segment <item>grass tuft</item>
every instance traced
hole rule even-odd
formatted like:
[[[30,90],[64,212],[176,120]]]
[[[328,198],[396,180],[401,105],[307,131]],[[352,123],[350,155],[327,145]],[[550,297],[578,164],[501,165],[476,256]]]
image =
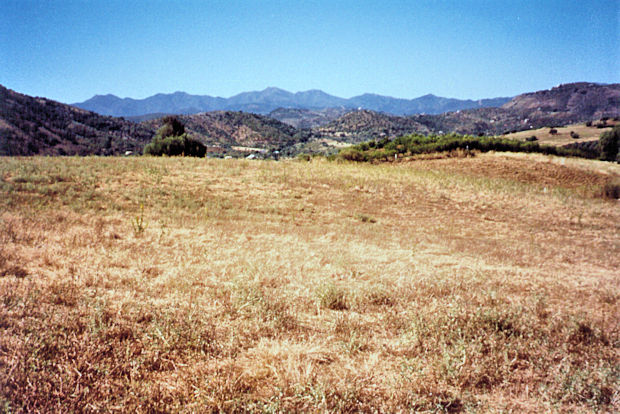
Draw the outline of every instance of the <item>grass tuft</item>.
[[[344,310],[348,309],[347,298],[346,292],[341,288],[338,287],[331,281],[321,283],[316,289],[315,293],[318,303],[321,307],[333,310]]]

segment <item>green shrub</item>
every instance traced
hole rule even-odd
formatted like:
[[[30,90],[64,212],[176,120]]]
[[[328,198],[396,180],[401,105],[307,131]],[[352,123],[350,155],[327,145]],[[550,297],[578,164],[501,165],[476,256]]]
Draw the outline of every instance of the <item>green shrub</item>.
[[[360,150],[354,147],[350,147],[340,151],[339,156],[343,159],[349,161],[354,161],[359,162],[364,161],[368,161],[368,157]]]
[[[206,153],[206,146],[199,141],[193,138],[187,136],[187,133],[180,136],[172,136],[164,138],[157,136],[155,136],[151,142],[144,147],[144,155],[163,156],[161,155],[173,156],[177,156],[181,155],[185,156],[204,157]]]
[[[599,141],[600,159],[608,161],[616,161],[620,145],[620,125],[616,125],[611,131],[604,132],[600,137]]]

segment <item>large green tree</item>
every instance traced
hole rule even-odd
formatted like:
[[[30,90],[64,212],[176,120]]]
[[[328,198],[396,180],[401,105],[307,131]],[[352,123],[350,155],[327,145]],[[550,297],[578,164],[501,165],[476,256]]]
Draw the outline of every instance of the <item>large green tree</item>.
[[[176,116],[168,116],[163,119],[164,123],[157,131],[151,142],[145,146],[143,153],[147,155],[161,156],[163,155],[172,156],[187,156],[204,157],[206,153],[206,146],[196,139],[190,136],[185,132],[185,128],[182,122]]]
[[[157,134],[162,138],[166,138],[172,136],[182,136],[185,132],[185,128],[182,122],[175,116],[167,116],[163,118],[164,125],[158,129]]]

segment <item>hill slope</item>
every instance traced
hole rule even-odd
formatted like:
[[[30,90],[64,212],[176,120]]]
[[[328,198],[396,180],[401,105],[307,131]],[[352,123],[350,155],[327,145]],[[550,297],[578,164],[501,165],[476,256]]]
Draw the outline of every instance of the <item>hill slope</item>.
[[[410,118],[394,116],[375,112],[367,110],[359,110],[348,113],[326,125],[316,128],[315,131],[324,136],[338,138],[347,142],[358,142],[385,137],[393,137],[413,133],[428,133],[429,129],[420,123]]]
[[[91,154],[104,155],[117,155],[129,151],[140,151],[146,142],[150,140],[154,131],[146,126],[120,119],[101,115],[44,98],[36,98],[21,94],[0,86],[0,155],[87,155]]]
[[[444,131],[471,134],[486,134],[493,135],[502,134],[509,131],[517,131],[540,128],[546,126],[559,126],[594,120],[604,117],[620,117],[620,84],[605,85],[592,83],[574,83],[559,86],[549,90],[545,90],[519,95],[499,108],[484,108],[446,113],[438,115],[412,115],[412,119],[425,125],[434,132]]]
[[[314,110],[310,109],[286,108],[279,108],[269,113],[268,116],[299,129],[307,129],[325,125],[352,110],[342,107],[333,107],[331,108],[327,108]]]
[[[487,107],[434,114],[418,114],[407,116],[394,116],[366,111],[357,111],[346,114],[328,124],[315,127],[316,132],[330,136],[343,137],[354,142],[386,136],[402,135],[414,132],[423,133],[431,132],[438,134],[454,132],[460,134],[483,135],[499,135],[511,132],[540,128],[546,126],[559,126],[594,120],[604,117],[620,117],[620,84],[605,85],[590,83],[573,83],[546,90],[520,95],[500,107]]]
[[[238,146],[245,146],[265,148],[281,148],[295,143],[297,130],[293,127],[271,118],[250,113],[226,111],[216,111],[183,116],[178,117],[184,124],[187,131],[200,139],[208,145],[225,147]],[[143,122],[142,125],[155,130],[162,125],[162,119],[157,119]]]
[[[505,109],[521,111],[531,114],[542,113],[550,113],[569,114],[585,118],[600,118],[605,116],[612,117],[620,115],[620,84],[604,85],[600,84],[583,82],[560,85],[549,90],[545,90],[519,95],[502,106]]]
[[[43,98],[36,98],[21,94],[0,86],[0,155],[118,155],[130,151],[141,153],[145,144],[149,142],[162,123],[162,118],[136,123],[120,118],[105,116]],[[301,134],[293,127],[271,118],[249,113],[225,111],[217,111],[179,117],[189,132],[210,146],[228,148],[235,146],[246,146],[264,148],[282,148],[293,145],[308,138],[309,134]]]

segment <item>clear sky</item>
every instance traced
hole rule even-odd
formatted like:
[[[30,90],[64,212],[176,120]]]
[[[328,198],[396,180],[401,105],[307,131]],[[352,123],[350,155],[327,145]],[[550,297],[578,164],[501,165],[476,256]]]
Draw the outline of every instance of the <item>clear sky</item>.
[[[620,83],[620,2],[616,0],[504,0],[338,1],[205,0],[201,1],[125,0],[0,0],[0,84],[19,92],[71,103],[85,100],[96,94],[111,93],[121,97],[143,98],[158,93],[183,92],[227,97],[242,92],[275,86],[294,92],[316,88],[346,98],[368,92],[410,99],[429,93],[442,96],[473,99],[514,95],[576,81]]]

